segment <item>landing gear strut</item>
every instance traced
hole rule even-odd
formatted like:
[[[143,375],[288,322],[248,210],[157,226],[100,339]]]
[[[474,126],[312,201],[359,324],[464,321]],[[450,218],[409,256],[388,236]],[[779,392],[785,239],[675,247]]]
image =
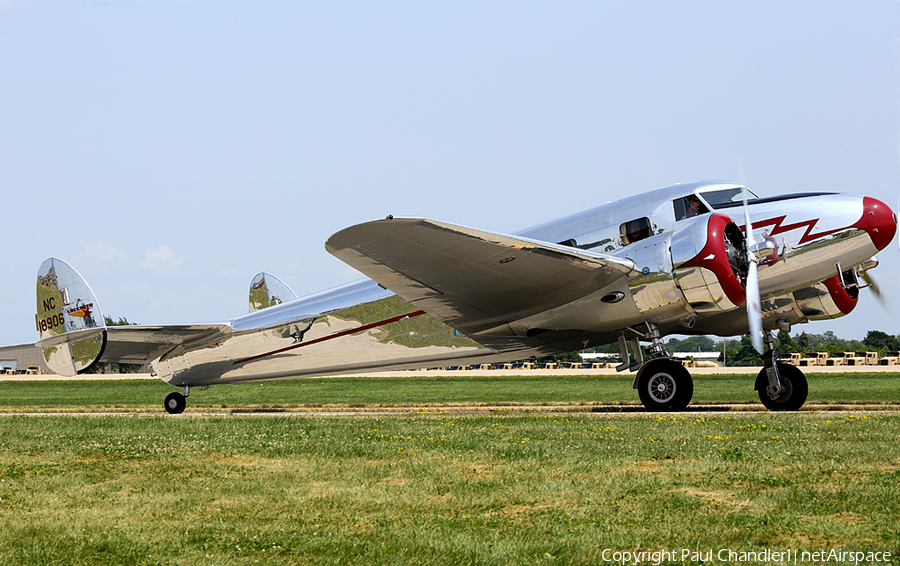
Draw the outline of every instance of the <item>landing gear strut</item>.
[[[758,374],[755,385],[760,400],[767,409],[774,411],[797,411],[805,403],[808,393],[808,384],[805,376],[802,371],[792,365],[777,362],[777,350],[769,332],[764,333],[767,350],[763,356],[764,367]]]
[[[165,400],[164,405],[165,410],[170,414],[179,414],[183,413],[186,407],[186,399],[190,393],[190,386],[184,386],[184,394],[173,392],[168,395]]]

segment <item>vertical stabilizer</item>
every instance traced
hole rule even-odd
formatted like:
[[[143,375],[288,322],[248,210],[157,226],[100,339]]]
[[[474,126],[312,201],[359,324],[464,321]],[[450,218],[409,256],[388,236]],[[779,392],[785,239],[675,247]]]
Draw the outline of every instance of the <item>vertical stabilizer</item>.
[[[273,306],[296,299],[298,297],[291,288],[279,278],[269,273],[261,272],[254,277],[251,283],[249,293],[249,312],[255,312]]]
[[[40,339],[37,345],[42,348],[45,361],[51,370],[60,375],[72,376],[89,370],[102,356],[106,341],[106,330],[103,315],[90,287],[77,271],[64,261],[55,258],[45,260],[38,272],[36,290],[37,305],[36,324]]]

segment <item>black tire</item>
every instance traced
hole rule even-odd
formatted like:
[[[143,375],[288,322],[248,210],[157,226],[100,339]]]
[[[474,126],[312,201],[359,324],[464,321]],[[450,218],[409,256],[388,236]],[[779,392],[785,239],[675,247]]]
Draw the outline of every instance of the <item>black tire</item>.
[[[641,402],[648,411],[655,412],[684,410],[688,405],[693,395],[693,382],[690,374],[680,362],[667,359],[659,359],[647,363],[642,369],[638,381],[638,391]]]
[[[778,363],[777,366],[782,384],[785,388],[785,392],[776,399],[772,399],[765,390],[768,386],[768,378],[765,368],[759,372],[756,382],[756,387],[761,402],[768,409],[774,411],[796,411],[800,409],[807,399],[808,393],[808,385],[807,380],[803,372],[793,365]]]
[[[181,393],[173,392],[166,397],[164,404],[165,410],[170,414],[179,414],[183,413],[186,407],[186,398]]]

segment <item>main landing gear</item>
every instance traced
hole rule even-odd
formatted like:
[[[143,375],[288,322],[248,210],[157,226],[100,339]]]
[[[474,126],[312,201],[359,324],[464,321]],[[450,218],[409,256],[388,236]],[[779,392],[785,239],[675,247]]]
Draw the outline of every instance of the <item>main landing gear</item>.
[[[627,369],[637,372],[633,386],[638,390],[639,398],[647,410],[652,412],[671,411],[683,411],[688,405],[693,395],[693,384],[691,375],[680,362],[673,360],[661,338],[658,328],[653,324],[647,323],[647,334],[631,329],[636,335],[631,338],[633,357],[629,354],[624,334],[618,336],[623,363],[617,367],[617,372]],[[639,336],[652,341],[649,351],[654,358],[645,362],[639,342]]]
[[[767,350],[763,356],[764,362],[764,367],[758,374],[755,385],[760,400],[767,409],[774,411],[798,411],[805,402],[808,394],[808,384],[805,376],[801,370],[794,366],[777,362],[777,350],[770,334],[766,331],[764,334]]]
[[[680,362],[667,358],[657,358],[646,363],[639,372],[637,383],[638,392],[641,401],[648,411],[658,412],[663,411],[682,411],[687,407],[692,397],[693,389],[692,377]]]
[[[641,402],[649,412],[674,412],[684,410],[690,403],[693,392],[693,382],[689,371],[679,362],[672,359],[655,325],[649,323],[647,334],[630,328],[634,335],[631,339],[633,356],[629,353],[625,334],[618,336],[623,362],[616,371],[628,370],[637,372],[633,386],[637,389]],[[804,373],[795,366],[777,362],[778,353],[770,333],[765,332],[766,352],[763,357],[764,367],[757,376],[755,384],[760,400],[767,409],[774,411],[798,411],[805,402],[808,394],[808,385]],[[653,358],[645,362],[639,342],[639,337],[653,341],[649,349]]]
[[[190,393],[190,386],[184,386],[184,394],[173,392],[167,396],[164,402],[164,409],[170,414],[179,414],[183,413],[186,407],[186,399]]]

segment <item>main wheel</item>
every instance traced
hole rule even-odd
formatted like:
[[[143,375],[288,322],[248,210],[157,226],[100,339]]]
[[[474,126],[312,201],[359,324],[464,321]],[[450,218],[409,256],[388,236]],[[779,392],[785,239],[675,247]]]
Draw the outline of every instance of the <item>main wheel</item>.
[[[642,368],[638,383],[638,389],[640,400],[647,410],[655,412],[666,411],[681,411],[687,407],[692,397],[693,385],[691,376],[681,363],[668,359],[660,359],[649,362]]]
[[[777,366],[781,381],[785,391],[776,399],[771,398],[766,390],[768,386],[768,378],[765,368],[759,372],[756,382],[756,387],[760,400],[767,409],[774,411],[796,411],[800,409],[807,399],[808,393],[808,385],[807,380],[803,372],[793,365],[778,363]]]
[[[173,392],[166,397],[164,404],[165,410],[170,414],[180,414],[186,409],[186,398],[181,393]]]

